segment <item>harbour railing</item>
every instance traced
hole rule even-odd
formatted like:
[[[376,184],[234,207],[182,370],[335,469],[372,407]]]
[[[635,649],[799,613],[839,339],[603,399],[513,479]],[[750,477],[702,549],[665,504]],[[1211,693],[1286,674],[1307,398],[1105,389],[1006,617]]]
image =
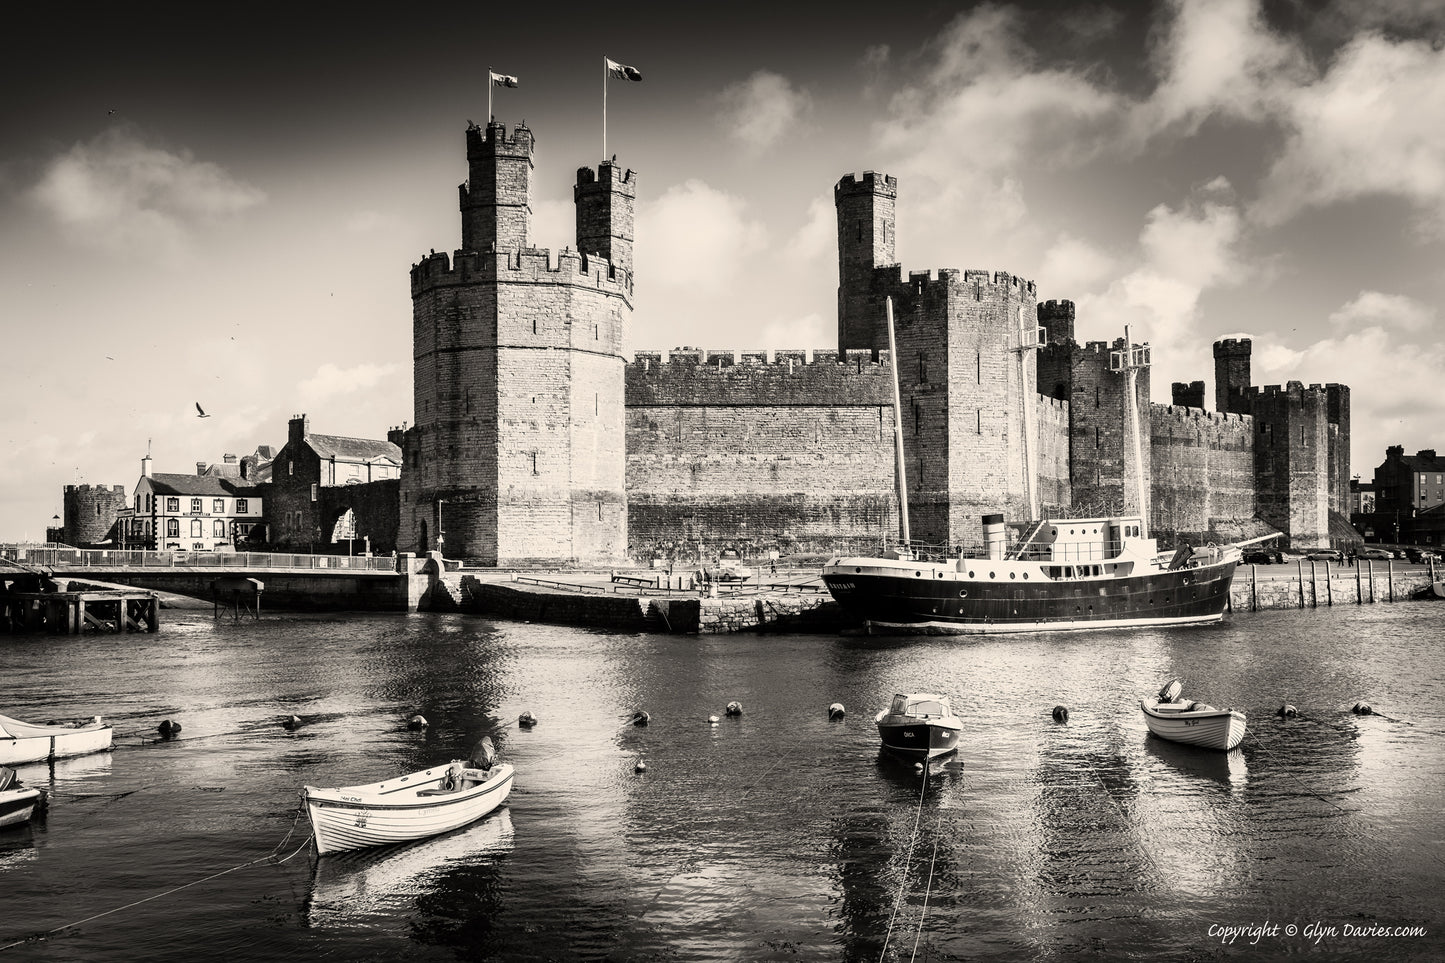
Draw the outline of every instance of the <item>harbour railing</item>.
[[[398,559],[388,556],[351,556],[280,553],[114,550],[56,548],[0,547],[0,556],[19,563],[71,570],[82,569],[101,570],[187,568],[286,571],[335,571],[397,573]]]

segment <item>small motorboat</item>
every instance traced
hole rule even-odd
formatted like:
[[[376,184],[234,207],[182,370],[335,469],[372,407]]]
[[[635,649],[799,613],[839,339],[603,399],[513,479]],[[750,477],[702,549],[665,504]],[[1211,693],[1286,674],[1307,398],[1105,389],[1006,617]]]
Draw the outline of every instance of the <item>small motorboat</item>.
[[[100,716],[72,724],[32,724],[0,714],[0,764],[8,765],[76,756],[106,750],[111,747],[113,731],[111,725],[103,723]]]
[[[304,787],[300,794],[313,828],[318,854],[323,854],[412,841],[437,835],[462,827],[492,812],[506,800],[512,788],[514,772],[512,765],[503,763],[487,769],[469,767],[465,762],[455,760],[448,764],[368,785],[333,788]]]
[[[916,693],[895,695],[889,708],[876,714],[875,720],[884,748],[913,758],[928,759],[957,750],[962,723],[954,714],[947,695]]]
[[[14,770],[0,765],[0,828],[22,824],[29,821],[41,799],[41,790],[37,788],[24,788],[19,781]]]
[[[1148,729],[1157,736],[1174,742],[1227,751],[1236,748],[1244,738],[1246,727],[1246,714],[1230,709],[1218,709],[1210,705],[1181,698],[1182,687],[1178,680],[1173,680],[1162,689],[1154,702],[1140,701]]]

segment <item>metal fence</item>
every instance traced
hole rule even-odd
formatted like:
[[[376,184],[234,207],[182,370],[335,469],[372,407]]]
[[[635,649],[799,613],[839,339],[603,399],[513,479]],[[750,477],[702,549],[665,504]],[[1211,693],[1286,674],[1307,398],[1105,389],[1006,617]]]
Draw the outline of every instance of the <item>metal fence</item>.
[[[8,546],[0,549],[0,557],[22,563],[70,569],[204,568],[209,569],[373,572],[396,573],[399,561],[393,557],[320,555],[276,553],[247,553],[178,551],[91,550]]]

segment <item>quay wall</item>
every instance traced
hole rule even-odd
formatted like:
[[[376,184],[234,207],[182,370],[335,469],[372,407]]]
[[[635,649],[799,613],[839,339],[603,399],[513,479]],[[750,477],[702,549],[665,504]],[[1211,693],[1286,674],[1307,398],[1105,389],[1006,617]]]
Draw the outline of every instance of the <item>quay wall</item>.
[[[1354,567],[1323,563],[1300,562],[1286,566],[1240,566],[1236,571],[1230,594],[1230,610],[1236,614],[1268,609],[1313,608],[1353,604],[1367,604],[1410,600],[1428,589],[1441,573],[1415,569],[1403,571],[1390,564],[1363,563]]]

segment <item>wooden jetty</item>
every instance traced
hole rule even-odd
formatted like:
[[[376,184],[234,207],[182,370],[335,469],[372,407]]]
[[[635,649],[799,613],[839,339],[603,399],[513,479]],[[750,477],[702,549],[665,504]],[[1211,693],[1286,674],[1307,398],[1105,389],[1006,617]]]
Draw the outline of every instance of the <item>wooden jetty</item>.
[[[88,631],[109,632],[154,632],[159,630],[159,602],[156,592],[119,585],[52,578],[47,570],[16,566],[14,570],[0,571],[0,633],[30,633],[77,634]]]

